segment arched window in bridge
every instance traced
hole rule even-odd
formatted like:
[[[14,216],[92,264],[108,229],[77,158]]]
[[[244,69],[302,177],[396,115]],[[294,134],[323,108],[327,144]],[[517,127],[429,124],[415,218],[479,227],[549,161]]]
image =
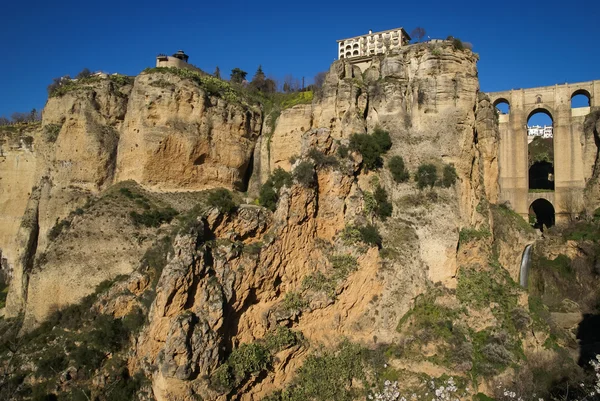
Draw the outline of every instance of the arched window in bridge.
[[[510,112],[510,105],[508,101],[506,99],[500,98],[501,99],[497,99],[494,103],[494,105],[499,114],[504,115],[509,114]]]
[[[546,109],[536,109],[529,116],[527,126],[528,160],[528,170],[529,192],[541,192],[554,191],[554,167],[553,120],[551,115]]]
[[[530,205],[529,210],[529,220],[532,225],[536,228],[544,232],[544,229],[552,227],[555,223],[555,211],[553,206],[548,200],[540,198],[536,200]]]
[[[571,108],[591,107],[590,95],[588,91],[582,89],[576,91],[572,94],[571,101]]]

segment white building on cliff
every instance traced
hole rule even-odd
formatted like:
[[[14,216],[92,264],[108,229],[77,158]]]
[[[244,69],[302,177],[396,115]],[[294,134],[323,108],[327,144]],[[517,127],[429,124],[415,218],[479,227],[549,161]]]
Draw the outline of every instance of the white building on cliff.
[[[354,37],[338,40],[338,59],[361,57],[371,57],[377,54],[385,53],[390,50],[399,48],[408,44],[411,38],[402,27],[389,30],[377,32],[370,31],[366,34]]]

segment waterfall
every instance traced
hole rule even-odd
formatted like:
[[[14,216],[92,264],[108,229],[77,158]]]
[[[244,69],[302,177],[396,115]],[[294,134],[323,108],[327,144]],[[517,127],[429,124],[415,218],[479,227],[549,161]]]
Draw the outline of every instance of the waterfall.
[[[531,253],[533,244],[528,244],[525,248],[523,252],[520,268],[520,284],[523,288],[527,288],[528,280],[528,276],[531,265]]]

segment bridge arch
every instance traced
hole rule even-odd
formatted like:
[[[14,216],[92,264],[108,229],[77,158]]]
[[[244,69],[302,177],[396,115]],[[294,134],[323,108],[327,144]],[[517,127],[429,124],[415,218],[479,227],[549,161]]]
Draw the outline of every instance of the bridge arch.
[[[585,89],[578,89],[572,93],[571,98],[571,108],[587,107],[591,107],[591,96],[590,92]]]
[[[555,120],[554,115],[555,114],[554,110],[549,107],[536,104],[535,106],[529,108],[527,112],[527,122],[529,122],[530,118],[534,115],[540,113],[542,113],[548,116],[551,120],[554,125]]]
[[[555,221],[555,208],[553,204],[547,199],[543,198],[538,198],[530,204],[529,209],[529,219],[533,226],[538,229],[542,231],[546,228],[554,227]]]
[[[529,112],[527,116],[527,129],[526,133],[527,137],[528,181],[528,187],[529,191],[554,191],[555,187],[554,182],[555,169],[553,129],[554,123],[554,119],[552,114],[548,109],[540,107],[534,107]],[[548,125],[545,117],[540,118],[535,116],[541,114],[547,117],[550,121]]]
[[[506,98],[500,97],[493,101],[493,106],[502,114],[509,114],[510,112],[510,103]]]

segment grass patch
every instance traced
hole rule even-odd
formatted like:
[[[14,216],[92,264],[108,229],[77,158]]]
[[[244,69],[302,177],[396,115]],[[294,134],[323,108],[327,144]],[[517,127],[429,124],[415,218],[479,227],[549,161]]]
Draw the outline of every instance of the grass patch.
[[[360,346],[344,341],[336,349],[330,350],[322,350],[318,353],[308,356],[305,362],[297,371],[296,377],[288,387],[282,391],[277,391],[264,399],[270,401],[298,401],[303,400],[326,401],[334,400],[339,401],[351,401],[365,396],[367,390],[365,369],[367,365],[365,361],[366,353]]]
[[[492,235],[486,227],[479,230],[471,228],[462,228],[459,233],[459,244],[465,244],[474,241],[488,238]]]

